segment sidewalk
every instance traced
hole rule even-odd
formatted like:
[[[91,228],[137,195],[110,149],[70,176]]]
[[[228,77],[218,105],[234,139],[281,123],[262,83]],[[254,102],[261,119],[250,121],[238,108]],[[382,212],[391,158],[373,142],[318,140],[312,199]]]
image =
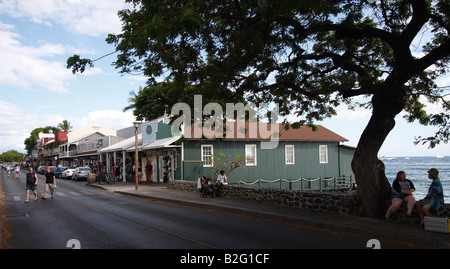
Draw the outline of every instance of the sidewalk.
[[[257,202],[225,198],[221,197],[217,198],[201,198],[199,193],[193,192],[168,189],[164,183],[140,184],[137,192],[135,189],[135,184],[131,183],[117,182],[116,185],[100,185],[96,183],[90,184],[86,186],[101,188],[108,191],[142,198],[167,202],[185,206],[189,206],[221,211],[232,214],[236,214],[282,222],[287,224],[324,229],[366,237],[369,239],[378,239],[381,243],[381,248],[383,248],[383,241],[388,240],[405,245],[405,247],[420,248],[437,248],[450,249],[450,234],[427,232],[421,227],[407,224],[389,223],[382,220],[339,214],[310,211],[292,208],[275,206],[265,204]]]

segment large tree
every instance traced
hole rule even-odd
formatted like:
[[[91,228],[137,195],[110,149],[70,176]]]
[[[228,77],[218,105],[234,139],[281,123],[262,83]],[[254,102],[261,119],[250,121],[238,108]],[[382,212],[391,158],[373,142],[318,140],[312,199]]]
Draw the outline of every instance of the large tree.
[[[53,131],[51,132],[55,133],[61,130],[60,129],[56,127],[50,126],[46,126],[48,127],[42,127],[36,128],[31,132],[29,137],[25,139],[24,144],[27,151],[27,155],[30,155],[32,151],[35,147],[36,146],[39,135],[39,133],[49,133],[49,131]]]
[[[24,154],[19,152],[15,150],[10,150],[1,154],[0,155],[0,163],[11,162],[20,162],[24,161]]]
[[[434,137],[422,138],[432,146],[442,141],[448,142],[450,105],[446,95],[448,89],[436,86],[436,79],[446,73],[450,56],[450,0],[398,0],[394,1],[340,0],[208,0],[175,1],[171,0],[127,0],[134,8],[118,11],[123,24],[122,33],[108,36],[107,42],[115,45],[118,55],[114,65],[122,72],[140,72],[149,78],[146,97],[160,93],[156,78],[164,76],[178,94],[185,93],[187,89],[198,89],[217,100],[240,96],[254,103],[277,102],[282,115],[295,114],[301,119],[297,123],[308,124],[336,114],[335,108],[342,103],[355,107],[355,97],[364,97],[368,102],[360,104],[372,110],[372,116],[359,141],[352,163],[366,216],[382,217],[390,196],[390,187],[384,172],[384,166],[377,156],[380,148],[395,124],[395,117],[402,111],[406,112],[408,120],[438,126],[439,130]],[[74,72],[81,71],[92,62],[75,55],[67,61]],[[439,103],[443,108],[441,112],[433,114],[425,111],[424,102]],[[180,96],[174,95],[168,107]],[[151,107],[147,106],[152,113],[161,113]]]

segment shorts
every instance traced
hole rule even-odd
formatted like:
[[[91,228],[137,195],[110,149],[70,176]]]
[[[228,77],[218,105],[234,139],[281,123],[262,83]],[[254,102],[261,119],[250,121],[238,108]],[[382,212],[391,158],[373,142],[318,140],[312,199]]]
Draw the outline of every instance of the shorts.
[[[403,194],[398,194],[394,193],[393,192],[392,199],[396,198],[399,199],[403,199],[401,200],[405,199],[407,195]]]
[[[431,203],[427,202],[429,201],[427,201],[423,200],[419,202],[421,203],[423,208],[424,208],[428,211],[432,210],[431,209]]]
[[[30,190],[35,191],[36,189],[36,185],[26,185],[26,190]]]
[[[51,183],[46,183],[44,188],[44,192],[47,193],[49,189],[52,193],[54,190],[54,185]]]

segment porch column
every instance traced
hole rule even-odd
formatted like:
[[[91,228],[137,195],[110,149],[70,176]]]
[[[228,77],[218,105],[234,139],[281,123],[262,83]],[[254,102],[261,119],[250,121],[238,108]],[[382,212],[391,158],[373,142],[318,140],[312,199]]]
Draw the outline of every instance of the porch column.
[[[122,151],[123,158],[121,159],[123,159],[122,162],[123,168],[122,166],[123,174],[122,172],[123,182],[126,182],[126,151]]]
[[[110,154],[108,151],[106,154],[106,168],[107,172],[111,172],[111,167]]]
[[[117,165],[117,152],[114,152],[113,155],[113,164],[116,165]]]

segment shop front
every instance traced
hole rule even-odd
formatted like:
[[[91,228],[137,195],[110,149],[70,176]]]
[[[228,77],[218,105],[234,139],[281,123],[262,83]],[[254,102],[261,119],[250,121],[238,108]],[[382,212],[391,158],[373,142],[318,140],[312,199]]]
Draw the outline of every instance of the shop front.
[[[160,139],[153,142],[147,145],[142,149],[146,154],[147,160],[151,160],[152,170],[152,179],[156,182],[167,182],[170,180],[181,180],[181,169],[179,169],[181,165],[181,146],[175,145],[171,145],[175,142],[181,138],[179,137],[170,137],[168,138]]]
[[[159,159],[158,168],[159,166],[158,173],[158,182],[167,182],[170,180],[174,180],[175,178],[175,171],[177,171],[176,161],[176,150],[162,150],[158,152],[158,161]]]

